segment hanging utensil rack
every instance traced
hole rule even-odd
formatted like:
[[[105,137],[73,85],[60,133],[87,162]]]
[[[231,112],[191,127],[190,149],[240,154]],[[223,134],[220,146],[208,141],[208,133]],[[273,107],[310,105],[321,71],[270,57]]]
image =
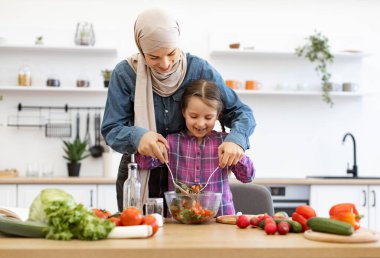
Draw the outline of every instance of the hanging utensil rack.
[[[62,110],[67,113],[71,110],[89,110],[87,111],[94,110],[103,110],[105,107],[97,106],[70,106],[66,104],[62,106],[44,106],[24,105],[20,102],[17,106],[17,115],[13,116],[8,116],[8,121],[7,125],[10,127],[18,127],[16,128],[25,127],[37,127],[41,128],[45,127],[47,123],[48,123],[43,115],[44,109],[49,111],[54,110]],[[28,109],[31,110],[37,110],[39,114],[32,116],[24,116],[20,115],[21,111]]]

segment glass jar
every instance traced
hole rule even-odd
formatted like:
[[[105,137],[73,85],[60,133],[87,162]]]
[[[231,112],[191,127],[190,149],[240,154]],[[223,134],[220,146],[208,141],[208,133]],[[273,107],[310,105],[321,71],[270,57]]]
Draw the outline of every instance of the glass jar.
[[[95,43],[95,36],[92,23],[86,22],[78,22],[77,25],[75,37],[75,39],[74,41],[76,45],[89,46],[93,46]]]
[[[21,86],[30,86],[32,85],[31,70],[29,66],[24,64],[24,65],[21,66],[18,73],[18,85]]]

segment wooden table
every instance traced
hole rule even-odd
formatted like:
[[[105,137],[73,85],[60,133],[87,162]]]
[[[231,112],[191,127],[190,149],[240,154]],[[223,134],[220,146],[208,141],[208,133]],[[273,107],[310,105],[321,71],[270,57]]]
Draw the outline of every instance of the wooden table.
[[[147,257],[151,258],[160,257],[170,258],[191,257],[222,258],[227,257],[288,258],[334,258],[338,257],[351,258],[380,257],[380,243],[350,244],[339,244],[310,241],[304,238],[303,234],[289,234],[285,236],[278,235],[270,236],[265,234],[263,230],[250,228],[240,229],[233,225],[226,225],[212,222],[204,225],[185,225],[173,223],[165,224],[154,237],[146,239],[111,239],[96,241],[81,241],[77,240],[67,241],[59,241],[40,239],[12,238],[0,237],[0,258],[7,258],[68,258],[106,258]]]

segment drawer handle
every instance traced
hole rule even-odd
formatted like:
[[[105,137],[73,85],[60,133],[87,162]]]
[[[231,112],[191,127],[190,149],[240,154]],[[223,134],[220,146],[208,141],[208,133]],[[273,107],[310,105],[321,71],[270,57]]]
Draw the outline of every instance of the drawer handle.
[[[372,207],[375,207],[376,205],[376,194],[375,190],[372,190],[371,192],[373,195],[373,200]]]
[[[92,209],[93,205],[93,191],[91,188],[90,193],[90,206]]]

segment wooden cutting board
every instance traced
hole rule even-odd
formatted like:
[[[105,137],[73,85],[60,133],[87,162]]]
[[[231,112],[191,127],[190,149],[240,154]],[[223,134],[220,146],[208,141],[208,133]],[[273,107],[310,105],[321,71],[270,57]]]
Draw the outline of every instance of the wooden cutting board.
[[[361,228],[353,233],[352,235],[348,236],[338,235],[326,233],[317,232],[310,230],[305,231],[304,234],[305,238],[311,240],[324,242],[341,243],[362,243],[377,242],[379,239],[379,235],[375,232],[365,229]]]
[[[225,215],[223,216],[219,216],[216,218],[216,222],[226,224],[236,225],[236,221],[239,216],[240,215]],[[253,215],[243,214],[246,216],[250,219],[253,217],[256,217],[262,215],[262,214]]]

